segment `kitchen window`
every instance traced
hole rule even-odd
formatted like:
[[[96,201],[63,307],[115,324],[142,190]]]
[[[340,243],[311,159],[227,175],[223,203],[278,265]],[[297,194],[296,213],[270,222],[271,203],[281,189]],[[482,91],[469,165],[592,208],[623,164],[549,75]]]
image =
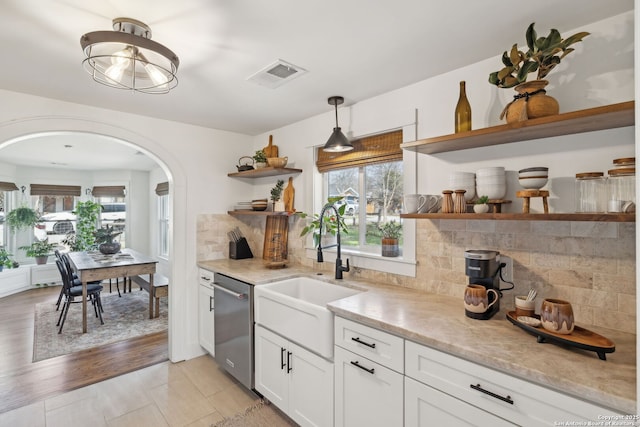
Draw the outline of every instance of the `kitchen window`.
[[[403,192],[403,166],[401,145],[402,141],[402,130],[352,141],[355,150],[339,153],[327,153],[318,148],[316,165],[322,174],[324,200],[333,196],[343,196],[338,205],[346,204],[344,219],[348,227],[348,234],[341,234],[342,249],[371,254],[380,255],[381,250],[380,233],[377,227],[387,221],[403,222],[400,217]]]

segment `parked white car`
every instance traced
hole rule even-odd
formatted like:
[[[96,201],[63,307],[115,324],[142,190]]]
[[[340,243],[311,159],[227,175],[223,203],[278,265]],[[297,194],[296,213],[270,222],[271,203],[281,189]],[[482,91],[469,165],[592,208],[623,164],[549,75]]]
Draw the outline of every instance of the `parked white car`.
[[[36,236],[41,235],[43,230],[48,235],[65,235],[71,231],[75,231],[76,223],[76,215],[71,211],[62,211],[43,215],[40,224],[36,225]],[[100,217],[102,225],[110,225],[124,229],[124,225],[126,220],[126,203],[105,203]]]

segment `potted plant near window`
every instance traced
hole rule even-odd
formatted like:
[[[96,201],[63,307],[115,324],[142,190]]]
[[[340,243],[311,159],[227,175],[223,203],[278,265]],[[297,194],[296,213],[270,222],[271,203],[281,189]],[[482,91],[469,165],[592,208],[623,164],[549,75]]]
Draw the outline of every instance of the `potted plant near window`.
[[[343,219],[347,205],[343,204],[337,208],[338,216],[336,216],[334,210],[327,210],[321,219],[319,214],[313,214],[313,218],[311,222],[303,228],[299,237],[302,237],[312,232],[314,247],[318,246],[323,236],[320,235],[320,226],[322,222],[323,235],[333,238],[337,235],[338,227],[340,228],[341,233],[348,234],[348,228]],[[328,197],[326,205],[333,205],[344,198],[343,196],[337,196],[333,197]],[[296,212],[296,214],[302,218],[305,218],[310,215],[303,212]]]
[[[484,195],[480,197],[475,201],[473,208],[473,209],[475,213],[487,213],[489,210],[488,200],[489,200],[488,196]]]
[[[391,220],[382,224],[378,227],[382,234],[381,241],[382,250],[380,255],[387,257],[395,257],[399,256],[399,241],[402,231],[402,225],[394,220]]]
[[[559,110],[558,102],[553,98],[546,95],[544,88],[549,83],[545,78],[551,70],[557,66],[565,56],[574,51],[570,46],[580,41],[590,33],[581,31],[563,40],[557,29],[551,29],[547,37],[537,37],[533,22],[526,31],[526,41],[528,49],[525,53],[519,50],[517,44],[513,45],[510,51],[505,51],[502,56],[503,68],[489,75],[489,82],[501,88],[514,88],[518,94],[514,96],[514,100],[506,106],[501,115],[501,119],[505,117],[508,123],[557,114]],[[537,79],[527,83],[528,73],[537,72]]]
[[[41,265],[47,263],[48,257],[58,245],[48,242],[48,237],[43,240],[37,240],[30,245],[21,247],[18,249],[26,250],[26,257],[35,257],[36,264]]]
[[[76,231],[68,234],[62,242],[67,244],[72,251],[84,251],[89,250],[95,247],[95,240],[94,233],[97,227],[99,215],[102,210],[102,206],[92,201],[78,202],[73,212],[76,216]]]
[[[106,254],[114,254],[119,252],[121,248],[121,244],[113,239],[123,233],[121,231],[117,231],[111,226],[107,225],[98,229],[94,233],[95,243],[98,244],[98,249],[101,253]]]
[[[5,267],[10,269],[13,265],[13,261],[9,258],[13,255],[9,253],[3,248],[0,248],[0,273]]]
[[[257,150],[254,155],[253,157],[255,164],[254,164],[256,169],[263,168],[267,166],[267,158],[263,150]]]
[[[32,229],[40,220],[40,216],[38,212],[30,207],[22,206],[12,210],[7,214],[6,218],[6,222],[9,226],[12,231]]]

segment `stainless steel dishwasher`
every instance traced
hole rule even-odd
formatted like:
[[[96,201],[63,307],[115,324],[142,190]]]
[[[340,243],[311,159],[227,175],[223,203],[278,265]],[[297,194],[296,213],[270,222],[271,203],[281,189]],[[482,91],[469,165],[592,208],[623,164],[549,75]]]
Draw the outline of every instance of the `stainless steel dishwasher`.
[[[222,274],[214,273],[214,298],[215,302],[214,319],[215,341],[215,358],[218,363],[239,381],[249,389],[254,389],[254,369],[253,348],[254,344],[253,323],[253,286],[246,283]]]

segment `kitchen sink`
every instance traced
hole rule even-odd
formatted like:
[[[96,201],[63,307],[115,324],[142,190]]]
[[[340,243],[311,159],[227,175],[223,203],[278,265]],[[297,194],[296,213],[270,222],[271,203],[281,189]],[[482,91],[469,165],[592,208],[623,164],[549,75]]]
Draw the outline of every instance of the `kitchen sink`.
[[[329,283],[306,277],[300,277],[257,286],[254,291],[254,308],[255,322],[327,358],[333,357],[334,334],[334,314],[325,307],[327,303],[363,292],[362,290]]]

